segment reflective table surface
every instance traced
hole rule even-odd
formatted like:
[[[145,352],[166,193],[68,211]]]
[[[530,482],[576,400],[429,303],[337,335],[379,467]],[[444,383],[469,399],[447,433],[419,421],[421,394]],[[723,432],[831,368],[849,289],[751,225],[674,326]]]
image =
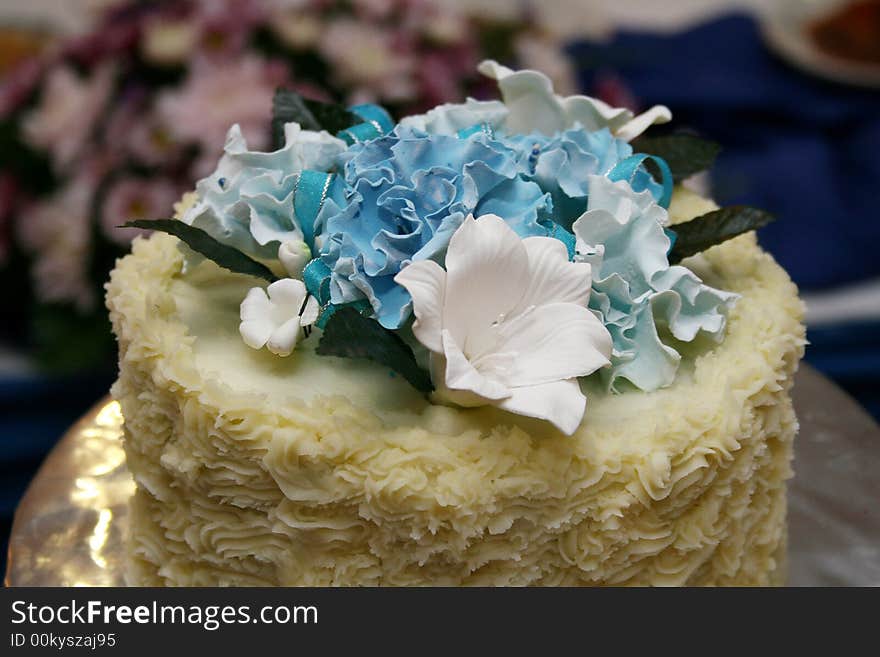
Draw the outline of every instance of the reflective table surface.
[[[880,586],[880,429],[870,416],[834,384],[804,364],[796,377],[794,397],[801,428],[795,443],[795,477],[789,488],[789,585]],[[123,548],[128,500],[135,487],[126,466],[120,438],[122,419],[118,404],[107,399],[101,401],[62,438],[43,464],[18,507],[11,536],[6,584],[13,586],[102,586],[123,585]]]

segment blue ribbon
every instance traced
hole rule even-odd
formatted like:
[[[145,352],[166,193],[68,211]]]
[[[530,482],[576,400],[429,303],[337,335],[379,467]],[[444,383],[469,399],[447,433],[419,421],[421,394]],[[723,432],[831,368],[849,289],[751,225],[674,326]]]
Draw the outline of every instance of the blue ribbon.
[[[677,240],[677,234],[672,230],[664,227],[664,232],[670,240],[670,245],[667,251],[667,256],[672,250]]]
[[[356,301],[340,305],[332,304],[328,304],[323,307],[321,314],[315,323],[317,327],[323,330],[330,319],[338,310],[344,307],[352,307],[363,315],[368,317],[372,317],[372,307],[366,299],[361,299]]]
[[[350,112],[363,120],[363,122],[338,132],[336,136],[344,141],[349,145],[378,138],[388,133],[393,128],[394,123],[387,111],[377,105],[371,104],[354,105],[349,108]]]
[[[315,324],[322,330],[338,307],[330,302],[330,279],[331,269],[319,258],[314,259],[307,264],[303,271],[303,280],[308,292],[316,298],[321,308],[321,313]]]
[[[322,206],[334,174],[310,170],[303,170],[297,183],[293,201],[295,214],[304,235],[304,240],[314,254],[315,249],[314,240],[315,222]],[[311,260],[303,270],[303,281],[309,294],[315,297],[322,308],[321,314],[316,323],[319,328],[323,328],[332,313],[327,310],[331,308],[330,299],[330,278],[331,270],[319,257]]]
[[[293,201],[294,213],[304,236],[304,240],[310,249],[314,250],[315,228],[315,222],[325,199],[334,175],[335,174],[311,170],[302,170],[296,184]]]
[[[304,170],[300,174],[295,191],[293,203],[296,217],[304,234],[304,241],[314,250],[315,229],[314,224],[329,190],[334,174],[320,171]],[[395,126],[389,113],[379,106],[371,104],[361,104],[349,108],[350,112],[364,121],[338,133],[338,137],[342,138],[350,145],[358,141],[363,141],[381,136],[390,131]]]
[[[295,215],[304,235],[304,240],[315,253],[315,223],[328,193],[335,174],[311,170],[303,170],[298,179],[293,201]],[[348,111],[364,121],[337,133],[337,137],[341,138],[349,145],[381,137],[393,129],[394,123],[387,111],[377,105],[363,104],[350,107]],[[331,269],[318,257],[310,261],[303,270],[303,280],[308,292],[316,298],[322,309],[316,324],[321,330],[340,306],[331,303],[330,285]],[[344,306],[352,306],[362,313],[372,309],[367,300],[360,300]]]
[[[319,258],[315,258],[308,263],[303,271],[303,281],[308,292],[318,300],[319,305],[323,306],[330,302],[330,289],[329,284],[331,271],[327,265]]]
[[[330,279],[331,269],[319,258],[315,258],[307,264],[303,272],[303,280],[308,292],[316,298],[322,310],[316,324],[318,328],[323,329],[334,313],[340,308],[350,306],[364,314],[372,309],[368,301],[364,299],[345,304],[337,305],[330,302]]]
[[[361,104],[352,106],[348,110],[366,122],[377,122],[383,133],[390,132],[394,125],[394,121],[386,110],[380,106],[373,104]]]
[[[657,156],[646,154],[636,154],[622,160],[615,165],[608,175],[609,179],[614,182],[624,180],[631,183],[636,174],[645,161],[649,159],[653,160],[660,169],[661,175],[662,192],[660,197],[657,201],[660,206],[667,210],[671,201],[673,186],[673,177],[670,169],[665,160]]]
[[[575,235],[558,224],[553,224],[549,236],[560,240],[567,248],[569,260],[573,260],[575,255],[576,247],[576,240]]]
[[[493,127],[484,121],[483,123],[479,123],[469,127],[459,130],[457,134],[458,137],[464,139],[476,134],[485,134],[490,138],[494,139],[495,133]]]

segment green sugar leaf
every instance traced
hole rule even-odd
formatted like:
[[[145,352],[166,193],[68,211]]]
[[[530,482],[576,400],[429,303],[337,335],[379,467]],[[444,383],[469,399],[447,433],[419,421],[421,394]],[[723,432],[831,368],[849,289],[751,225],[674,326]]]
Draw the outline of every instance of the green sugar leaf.
[[[221,243],[205,231],[175,219],[158,219],[156,220],[136,220],[125,223],[122,227],[161,231],[175,236],[185,243],[192,249],[220,266],[233,272],[265,279],[270,282],[278,280],[269,268],[253,259],[237,249]]]
[[[687,222],[669,227],[676,235],[676,241],[669,255],[669,263],[674,264],[688,257],[742,234],[759,228],[775,220],[774,216],[762,210],[747,206],[730,206],[704,214]]]
[[[272,121],[273,147],[277,149],[284,147],[284,124],[297,121],[303,129],[316,131],[325,130],[333,135],[362,121],[342,105],[317,101],[305,98],[294,91],[283,89],[277,89],[273,98],[273,117]]]
[[[684,133],[679,133],[656,137],[642,136],[631,142],[635,152],[651,154],[660,157],[665,160],[673,174],[674,181],[678,182],[700,172],[710,168],[721,149],[720,145],[715,142]],[[656,165],[649,163],[649,168]]]
[[[409,346],[395,333],[385,328],[375,320],[363,315],[353,307],[341,307],[335,311],[328,321],[316,351],[321,355],[369,359],[398,373],[406,379],[411,385],[424,394],[430,393],[433,389],[429,374],[418,366],[415,356]]]

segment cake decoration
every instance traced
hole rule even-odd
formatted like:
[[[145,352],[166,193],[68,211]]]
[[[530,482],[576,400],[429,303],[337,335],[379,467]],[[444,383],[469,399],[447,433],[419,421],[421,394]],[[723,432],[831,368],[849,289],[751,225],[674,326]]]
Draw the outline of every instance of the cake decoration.
[[[701,331],[718,342],[722,339],[727,311],[736,299],[736,295],[706,286],[692,271],[682,266],[669,264],[670,238],[664,230],[668,223],[667,211],[655,202],[649,191],[637,192],[625,181],[614,182],[603,176],[588,176],[586,184],[590,191],[588,210],[574,222],[573,229],[577,239],[577,259],[592,264],[593,291],[589,306],[598,313],[613,338],[614,351],[610,367],[602,371],[601,376],[612,390],[618,389],[619,379],[625,379],[642,390],[650,392],[673,382],[680,358],[676,349],[662,341],[658,332],[658,323],[662,323],[678,341],[691,342]]]
[[[590,264],[570,262],[565,244],[551,237],[520,238],[505,220],[489,213],[476,220],[471,214],[452,235],[445,258],[446,270],[430,259],[413,262],[394,277],[412,295],[416,320],[411,327],[417,339],[431,351],[431,375],[437,388],[434,398],[467,407],[490,404],[515,413],[549,420],[567,435],[573,433],[583,417],[586,400],[576,379],[609,364],[611,337],[599,319],[586,307],[590,294]]]
[[[518,152],[481,134],[464,137],[430,134],[402,125],[383,138],[352,146],[346,154],[344,174],[336,180],[318,219],[318,233],[324,236],[320,258],[330,268],[330,299],[336,306],[367,298],[379,322],[388,329],[398,329],[411,316],[411,302],[405,289],[394,283],[393,277],[408,263],[437,258],[441,262],[452,235],[468,215],[495,214],[504,218],[520,237],[549,234],[547,226],[552,224],[552,200],[537,184],[519,175]]]
[[[247,142],[237,124],[229,130],[221,159],[215,172],[197,183],[198,202],[182,216],[183,222],[206,231],[217,239],[255,258],[277,260],[280,245],[288,241],[303,241],[303,232],[292,211],[294,193],[302,171],[307,169],[328,170],[335,166],[336,158],[345,151],[346,143],[324,131],[318,132],[302,129],[297,123],[287,123],[284,130],[285,142],[279,150],[267,153],[248,150]]]
[[[308,327],[315,322],[318,314],[318,306],[314,297],[310,296],[301,280],[286,278],[271,283],[265,290],[260,287],[251,288],[240,307],[241,322],[239,330],[243,340],[250,348],[259,349],[266,347],[275,355],[286,356],[292,352],[300,336],[302,327]]]
[[[417,127],[431,133],[455,134],[472,126],[485,123],[506,134],[525,134],[536,132],[549,136],[576,126],[588,132],[593,132],[607,127],[616,137],[626,141],[632,140],[652,125],[671,121],[671,112],[664,106],[656,106],[637,116],[626,108],[614,108],[597,99],[581,95],[563,97],[556,94],[549,78],[539,71],[529,70],[514,71],[491,60],[486,60],[477,67],[480,72],[496,81],[503,100],[481,102],[470,99],[463,104],[443,104],[425,114],[404,118],[400,123]]]
[[[653,124],[670,121],[669,109],[659,105],[638,116],[585,96],[556,96],[548,77],[535,71],[514,71],[487,61],[479,69],[497,81],[503,100],[443,105],[395,124],[382,108],[369,104],[347,108],[312,101],[282,90],[275,95],[275,152],[251,152],[237,125],[231,128],[217,170],[197,184],[197,199],[180,217],[186,229],[159,222],[152,227],[178,235],[186,245],[186,268],[206,257],[231,270],[264,278],[269,287],[252,287],[240,304],[240,334],[249,347],[295,358],[295,346],[316,327],[322,330],[317,354],[371,359],[397,373],[437,404],[496,407],[512,413],[548,420],[566,435],[576,432],[587,407],[580,379],[595,375],[614,393],[628,384],[649,392],[673,383],[681,357],[676,345],[703,335],[717,342],[723,340],[726,318],[738,295],[708,286],[679,260],[765,223],[770,216],[749,207],[715,211],[674,228],[667,227],[673,184],[696,159],[710,164],[716,149],[692,137],[642,138],[634,142],[656,152],[637,152],[631,143]]]

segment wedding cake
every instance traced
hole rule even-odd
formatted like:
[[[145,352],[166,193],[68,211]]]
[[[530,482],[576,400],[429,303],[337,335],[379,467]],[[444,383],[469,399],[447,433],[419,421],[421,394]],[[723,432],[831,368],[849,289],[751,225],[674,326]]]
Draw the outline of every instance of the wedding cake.
[[[693,137],[641,134],[671,117],[665,106],[637,115],[584,96],[559,97],[543,74],[483,63],[480,70],[497,80],[502,100],[447,105],[395,122],[377,105],[335,108],[280,91],[275,100],[276,151],[254,153],[234,126],[217,169],[179,203],[176,219],[136,225],[155,229],[118,262],[107,286],[107,303],[119,347],[119,378],[111,391],[123,408],[125,452],[137,487],[129,518],[128,579],[134,585],[767,585],[784,581],[786,492],[797,425],[789,393],[804,344],[801,303],[787,274],[758,246],[753,229],[768,218],[755,208],[721,208],[680,185],[682,152],[696,158],[707,149]]]

